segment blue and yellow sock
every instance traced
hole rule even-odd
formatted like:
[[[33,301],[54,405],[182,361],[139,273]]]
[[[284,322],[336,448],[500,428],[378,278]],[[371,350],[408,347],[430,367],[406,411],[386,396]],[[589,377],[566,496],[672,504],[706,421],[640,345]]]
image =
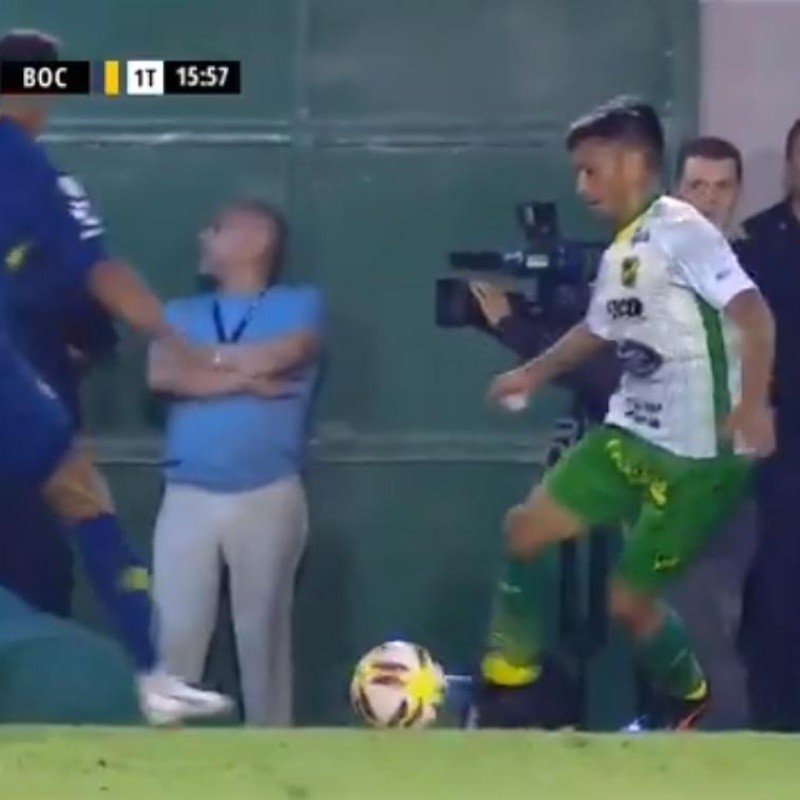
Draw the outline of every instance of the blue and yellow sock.
[[[88,578],[98,597],[115,622],[117,629],[137,668],[142,671],[151,671],[156,664],[156,654],[152,639],[153,610],[149,592],[149,574],[147,569],[137,557],[122,531],[114,514],[104,514],[75,524],[78,546]]]

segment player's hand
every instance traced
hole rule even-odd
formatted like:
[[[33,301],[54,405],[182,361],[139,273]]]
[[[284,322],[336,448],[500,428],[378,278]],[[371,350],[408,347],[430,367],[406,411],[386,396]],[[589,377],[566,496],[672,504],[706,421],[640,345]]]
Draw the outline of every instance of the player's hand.
[[[493,379],[489,387],[488,398],[490,403],[512,410],[521,409],[526,405],[530,397],[537,391],[541,384],[537,369],[533,363],[499,375]]]
[[[511,314],[511,307],[506,293],[495,286],[482,282],[470,282],[469,287],[472,294],[475,298],[488,324],[493,328],[497,326],[499,322]]]
[[[773,411],[765,405],[749,405],[739,404],[731,412],[725,422],[723,428],[724,433],[732,439],[739,435],[745,448],[757,457],[763,458],[768,456],[775,451],[776,442]]]

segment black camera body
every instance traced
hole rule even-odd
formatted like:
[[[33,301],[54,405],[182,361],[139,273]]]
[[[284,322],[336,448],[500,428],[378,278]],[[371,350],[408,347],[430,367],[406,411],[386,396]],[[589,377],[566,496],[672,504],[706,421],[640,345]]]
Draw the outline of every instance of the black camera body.
[[[485,281],[512,284],[516,289],[507,293],[513,314],[533,316],[545,314],[554,317],[582,315],[588,302],[589,288],[605,245],[567,241],[561,239],[556,203],[532,201],[518,204],[516,208],[517,218],[526,240],[524,249],[513,251],[458,251],[449,253],[448,259],[451,269],[471,272]],[[444,328],[471,326],[479,327],[484,324],[483,315],[466,278],[450,277],[437,280],[435,316],[436,326]]]

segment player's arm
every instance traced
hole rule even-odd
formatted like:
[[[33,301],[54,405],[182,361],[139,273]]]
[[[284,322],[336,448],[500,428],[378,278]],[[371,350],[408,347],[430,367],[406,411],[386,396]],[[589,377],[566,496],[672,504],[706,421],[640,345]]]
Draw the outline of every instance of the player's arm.
[[[706,303],[725,314],[737,329],[740,339],[742,398],[725,423],[728,434],[739,432],[757,455],[768,455],[774,448],[774,432],[770,407],[770,383],[774,360],[775,326],[771,310],[755,284],[747,274],[724,236],[709,223],[704,220],[676,226],[665,241],[679,278],[684,280]]]
[[[608,323],[608,314],[598,293],[593,291],[585,317],[573,326],[548,349],[540,355],[527,363],[524,368],[531,376],[535,384],[548,383],[570,372],[601,352],[611,338]],[[601,284],[606,262],[601,261],[597,281]]]
[[[600,352],[606,343],[605,339],[592,330],[588,321],[583,321],[574,326],[551,347],[542,354],[516,369],[501,375],[494,379],[490,386],[489,395],[490,400],[502,403],[520,398],[526,399],[544,385],[571,371],[594,355]]]
[[[520,367],[495,378],[489,389],[489,400],[504,402],[521,398],[526,399],[543,386],[567,374],[603,350],[610,337],[607,327],[607,316],[596,293],[592,297],[586,317],[572,327],[549,348]]]
[[[548,383],[571,371],[588,359],[598,353],[606,343],[605,339],[593,332],[588,322],[584,320],[572,327],[548,349],[543,353],[529,361],[522,368],[530,373],[536,373],[536,383]]]
[[[113,316],[125,322],[135,330],[149,339],[155,339],[172,336],[173,332],[165,319],[163,305],[160,300],[150,289],[138,273],[127,264],[121,261],[110,259],[103,259],[95,263],[89,268],[87,278],[89,292]]]
[[[165,320],[163,305],[141,277],[126,263],[110,257],[106,248],[104,223],[93,208],[90,200],[82,185],[71,176],[51,174],[44,192],[40,222],[41,236],[54,251],[62,265],[67,279],[84,281],[89,292],[108,312],[148,338],[153,339],[169,335],[171,331]]]
[[[753,281],[747,274],[724,236],[709,223],[693,221],[675,229],[667,241],[678,274],[707,304],[724,313],[737,329],[740,337],[742,368],[742,405],[767,406],[769,402],[769,387],[774,358],[775,332],[774,320],[768,305]]]
[[[152,342],[160,342],[160,349],[169,348],[181,354],[182,359],[201,370],[212,363],[210,357],[200,349],[190,347],[167,322],[162,302],[148,286],[139,273],[125,262],[113,259],[103,259],[95,263],[89,268],[87,281],[89,292],[112,316],[121,320]]]
[[[89,293],[113,316],[123,321],[150,340],[160,339],[199,359],[175,334],[166,321],[162,303],[137,273],[126,263],[110,257],[105,246],[105,226],[94,210],[82,185],[71,176],[59,175],[51,168],[43,168],[39,170],[38,199],[35,226],[36,237],[58,261],[64,274],[64,280],[82,282]]]
[[[770,404],[770,386],[774,360],[775,338],[775,324],[771,310],[759,290],[754,287],[738,292],[724,307],[724,312],[739,331],[741,345],[742,377],[741,404],[745,406],[766,407]]]

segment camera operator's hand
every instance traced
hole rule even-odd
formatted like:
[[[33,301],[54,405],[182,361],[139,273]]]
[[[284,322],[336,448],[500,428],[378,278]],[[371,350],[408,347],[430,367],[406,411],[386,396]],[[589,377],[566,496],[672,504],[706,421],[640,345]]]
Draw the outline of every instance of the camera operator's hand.
[[[492,381],[489,388],[488,398],[490,402],[508,409],[514,409],[520,402],[524,406],[532,395],[547,381],[537,368],[534,361],[527,365],[498,375]]]
[[[494,329],[500,322],[511,314],[512,310],[506,293],[495,286],[482,282],[470,282],[469,287],[489,325]]]

